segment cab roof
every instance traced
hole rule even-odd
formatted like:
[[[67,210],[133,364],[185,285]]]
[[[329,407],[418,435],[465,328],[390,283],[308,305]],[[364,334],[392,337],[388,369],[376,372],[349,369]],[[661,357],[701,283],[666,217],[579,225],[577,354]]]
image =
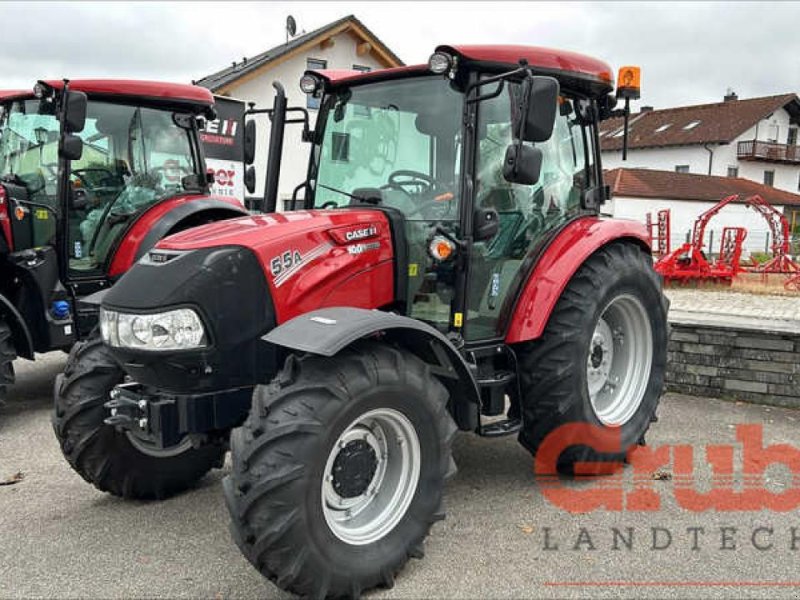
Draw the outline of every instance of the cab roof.
[[[520,65],[520,60],[525,60],[535,74],[556,76],[564,83],[573,85],[594,95],[606,94],[613,91],[614,85],[613,71],[607,62],[575,52],[532,46],[510,45],[441,45],[436,48],[436,52],[444,52],[458,57],[460,64],[493,72],[500,72],[514,69]],[[350,70],[330,70],[308,71],[320,76],[333,86],[344,84],[363,83],[397,78],[430,72],[426,64],[371,71],[366,73]]]
[[[215,102],[212,94],[208,89],[194,85],[170,83],[157,81],[114,79],[78,79],[69,81],[69,89],[83,92],[90,96],[112,96],[148,100],[152,102],[163,101],[172,104],[192,105],[200,107],[211,107]],[[44,82],[56,89],[63,89],[64,82],[60,80],[48,80]]]

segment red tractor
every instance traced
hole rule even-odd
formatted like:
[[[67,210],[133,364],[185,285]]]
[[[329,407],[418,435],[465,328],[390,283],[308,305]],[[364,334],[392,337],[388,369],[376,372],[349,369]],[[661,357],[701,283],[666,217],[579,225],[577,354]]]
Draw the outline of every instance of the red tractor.
[[[128,498],[158,498],[187,488],[222,461],[230,441],[233,469],[223,484],[236,545],[260,572],[286,590],[315,597],[353,595],[378,585],[388,586],[410,556],[419,556],[431,525],[443,516],[443,482],[456,471],[450,447],[458,430],[491,437],[514,433],[531,453],[548,444],[553,471],[580,472],[585,465],[622,461],[628,449],[644,442],[663,389],[667,338],[667,303],[651,261],[646,228],[637,222],[599,219],[598,207],[608,196],[600,160],[597,124],[614,110],[613,76],[606,63],[573,53],[521,46],[439,46],[428,64],[369,73],[307,72],[301,89],[321,99],[308,174],[290,212],[246,217],[194,229],[163,240],[100,299],[102,338],[77,344],[56,387],[54,426],[65,456],[75,470],[101,490]],[[270,153],[267,210],[274,210],[280,151]],[[271,136],[272,150],[279,149],[286,99],[278,93]]]
[[[18,356],[33,360],[34,353],[70,348],[75,341],[86,338],[97,323],[97,308],[80,305],[80,298],[109,287],[164,236],[198,224],[247,214],[238,200],[210,196],[197,119],[213,117],[214,98],[207,90],[193,86],[141,81],[84,80],[39,82],[34,90],[0,92],[0,403],[14,380],[13,361]]]

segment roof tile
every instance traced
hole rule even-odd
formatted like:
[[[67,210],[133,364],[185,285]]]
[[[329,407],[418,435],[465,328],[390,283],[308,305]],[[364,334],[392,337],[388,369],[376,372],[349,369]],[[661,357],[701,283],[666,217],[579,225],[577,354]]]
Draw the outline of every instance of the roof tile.
[[[781,190],[746,179],[634,168],[618,168],[605,172],[605,179],[612,189],[613,195],[630,197],[704,201],[716,202],[729,195],[739,194],[742,202],[746,197],[757,194],[770,203],[776,205],[800,206],[800,195]]]

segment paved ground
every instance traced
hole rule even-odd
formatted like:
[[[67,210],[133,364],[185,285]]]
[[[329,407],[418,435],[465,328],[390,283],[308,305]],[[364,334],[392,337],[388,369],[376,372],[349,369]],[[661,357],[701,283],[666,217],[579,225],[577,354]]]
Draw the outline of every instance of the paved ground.
[[[671,310],[692,313],[705,313],[764,319],[769,319],[793,321],[800,321],[800,296],[781,295],[750,294],[741,292],[670,288],[665,291],[671,302]]]
[[[648,482],[663,496],[662,509],[654,512],[596,512],[576,516],[550,505],[532,474],[530,458],[514,439],[486,440],[463,434],[456,439],[455,454],[460,470],[446,490],[448,519],[436,525],[426,544],[426,559],[409,563],[393,590],[371,593],[371,598],[582,597],[604,598],[695,597],[730,597],[797,598],[800,593],[800,520],[797,512],[696,513],[679,508],[673,498],[674,480]],[[20,470],[26,477],[16,485],[0,486],[0,597],[281,598],[278,590],[261,579],[240,555],[229,537],[220,484],[226,470],[214,472],[197,489],[162,503],[128,503],[97,492],[71,471],[60,455],[49,424],[50,386],[65,358],[57,353],[34,365],[20,363],[20,380],[0,423],[0,480]],[[663,399],[659,421],[649,437],[650,445],[691,444],[698,453],[706,442],[732,443],[736,423],[763,423],[767,443],[799,443],[800,412],[671,395]],[[633,550],[613,549],[611,527],[633,528]],[[754,529],[772,527],[772,549],[759,551],[750,543]],[[668,549],[652,550],[652,525],[669,530],[674,540]],[[781,491],[792,485],[783,470],[769,470],[771,491]],[[736,550],[721,550],[721,527],[736,527]],[[695,456],[701,487],[709,484],[703,454]],[[695,552],[687,527],[704,527]],[[570,484],[576,491],[612,481],[607,479],[589,484]],[[546,530],[559,550],[544,550]],[[756,543],[766,545],[766,531],[757,531]],[[791,551],[792,527],[797,527],[796,551]],[[658,532],[659,544],[666,534]]]

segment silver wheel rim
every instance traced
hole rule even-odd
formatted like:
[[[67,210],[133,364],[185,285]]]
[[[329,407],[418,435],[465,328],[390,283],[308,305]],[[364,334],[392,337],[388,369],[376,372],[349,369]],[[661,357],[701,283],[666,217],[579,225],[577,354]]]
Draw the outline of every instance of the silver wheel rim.
[[[164,448],[160,448],[151,441],[140,438],[130,431],[125,431],[126,436],[132,445],[138,450],[146,455],[158,458],[167,458],[177,456],[189,450],[192,446],[191,440],[185,436],[178,444]]]
[[[637,411],[644,397],[650,377],[653,348],[653,334],[648,314],[640,300],[631,295],[620,295],[611,301],[602,313],[590,341],[587,362],[587,383],[591,406],[599,420],[606,426],[621,426],[628,422]]]
[[[415,494],[420,475],[421,457],[419,440],[414,427],[407,417],[395,409],[381,408],[364,413],[351,423],[339,437],[330,452],[325,468],[321,489],[323,513],[328,527],[340,540],[353,545],[370,544],[386,536],[404,516]],[[351,452],[357,446],[364,456],[375,457],[360,484],[359,493],[342,493],[341,480],[343,453]]]

